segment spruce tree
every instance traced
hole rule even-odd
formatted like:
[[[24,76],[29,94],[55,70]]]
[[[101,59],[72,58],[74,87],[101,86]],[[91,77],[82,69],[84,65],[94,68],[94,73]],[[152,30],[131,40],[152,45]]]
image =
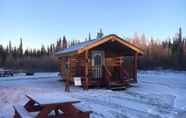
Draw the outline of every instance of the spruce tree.
[[[91,37],[91,35],[89,31],[88,39],[89,41],[92,40]]]
[[[12,46],[11,41],[9,41],[8,48],[8,52],[11,53],[12,51]]]
[[[104,35],[102,31],[102,30],[101,28],[99,32],[97,32],[97,37],[95,38],[99,39],[103,37]]]
[[[66,36],[63,36],[62,49],[67,48],[67,43]]]
[[[22,57],[23,55],[23,47],[22,38],[20,38],[20,42],[18,52],[19,57]]]

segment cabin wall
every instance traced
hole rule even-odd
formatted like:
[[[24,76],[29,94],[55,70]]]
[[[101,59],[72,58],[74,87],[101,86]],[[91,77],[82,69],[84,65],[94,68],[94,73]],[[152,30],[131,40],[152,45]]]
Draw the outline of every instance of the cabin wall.
[[[67,57],[69,61],[65,60],[65,57],[61,58],[59,58],[60,68],[60,72],[62,73],[63,77],[64,80],[68,80],[72,82],[73,82],[73,77],[80,77],[84,78],[85,76],[85,63],[86,65],[85,53],[78,55]],[[114,67],[118,67],[123,66],[126,71],[128,72],[130,80],[134,75],[133,68],[133,64],[132,57],[130,56],[126,57],[122,56],[122,57],[119,55],[115,53],[105,50],[104,49],[105,53],[105,66],[107,66],[110,72],[113,72],[114,68]],[[91,58],[91,51],[89,51],[88,58],[88,77],[90,80],[92,76],[92,72]],[[67,64],[68,62],[68,70],[65,69],[65,64]],[[122,60],[123,62],[123,63],[121,62]]]
[[[84,61],[85,63],[84,55],[78,55],[80,56],[75,56],[71,57],[71,61],[72,59],[71,64],[71,73],[73,77],[76,76],[81,76],[82,74],[83,69],[85,65]]]
[[[60,75],[63,75],[64,73],[64,62],[63,58],[58,58],[58,62],[60,71]]]
[[[84,53],[80,55],[70,56],[66,58],[68,58],[68,62],[67,60],[66,62],[64,58],[66,57],[60,58],[59,60],[60,68],[60,72],[61,72],[63,76],[61,77],[65,80],[67,80],[67,79],[72,82],[73,82],[73,77],[80,77],[84,78],[85,76],[85,62],[86,62],[85,58],[85,54]],[[91,73],[91,56],[89,53],[88,69],[89,73]],[[68,63],[68,69],[65,69],[65,64]]]
[[[61,79],[64,80],[66,79],[66,75],[67,77],[65,70],[66,72],[65,67],[65,58],[64,57],[60,57],[59,59],[58,57],[58,61],[60,68],[59,66],[60,70]]]

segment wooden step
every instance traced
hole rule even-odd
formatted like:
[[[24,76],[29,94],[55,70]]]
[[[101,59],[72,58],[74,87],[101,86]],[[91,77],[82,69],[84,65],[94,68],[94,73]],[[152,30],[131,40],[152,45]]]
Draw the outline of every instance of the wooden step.
[[[125,85],[121,82],[111,82],[110,85],[112,87],[120,87]]]
[[[126,86],[122,86],[120,87],[111,87],[111,90],[115,91],[126,90],[128,88]]]

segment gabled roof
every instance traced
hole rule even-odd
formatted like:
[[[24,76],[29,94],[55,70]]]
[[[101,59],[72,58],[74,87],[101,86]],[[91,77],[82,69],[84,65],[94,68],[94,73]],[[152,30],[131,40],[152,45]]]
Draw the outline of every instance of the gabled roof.
[[[73,53],[79,50],[79,49],[87,47],[87,46],[92,44],[97,41],[96,40],[95,38],[94,40],[93,40],[82,42],[71,47],[67,48],[64,49],[56,52],[56,55],[66,54],[69,53]]]
[[[57,56],[71,55],[76,54],[80,54],[86,51],[87,50],[89,50],[102,44],[108,41],[112,40],[112,41],[116,40],[117,41],[123,45],[124,45],[131,49],[139,54],[143,54],[143,51],[139,48],[129,42],[114,34],[110,34],[112,35],[108,35],[103,37],[102,38],[88,41],[82,42],[71,47],[67,48],[64,49],[57,52],[56,53]]]

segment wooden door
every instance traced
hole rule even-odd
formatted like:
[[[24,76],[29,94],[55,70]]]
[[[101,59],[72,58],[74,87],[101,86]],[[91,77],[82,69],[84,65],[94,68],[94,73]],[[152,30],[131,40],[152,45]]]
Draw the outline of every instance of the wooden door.
[[[102,67],[105,63],[104,51],[92,51],[92,78],[94,79],[98,79],[102,78],[103,74],[103,70]]]

